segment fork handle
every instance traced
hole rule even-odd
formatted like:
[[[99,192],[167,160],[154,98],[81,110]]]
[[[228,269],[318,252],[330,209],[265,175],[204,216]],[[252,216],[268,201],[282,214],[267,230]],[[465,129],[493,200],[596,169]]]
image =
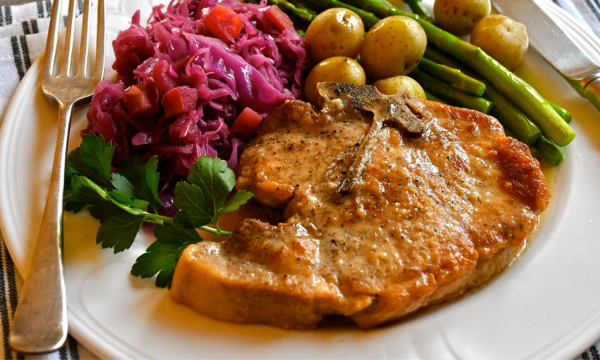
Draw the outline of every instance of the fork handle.
[[[68,139],[73,103],[67,104],[59,102],[59,128],[50,187],[40,230],[38,236],[33,258],[15,314],[9,338],[9,342],[12,348],[22,353],[42,353],[54,351],[61,347],[66,340],[68,327],[67,321],[66,297],[62,259],[63,219],[63,202],[64,184]]]

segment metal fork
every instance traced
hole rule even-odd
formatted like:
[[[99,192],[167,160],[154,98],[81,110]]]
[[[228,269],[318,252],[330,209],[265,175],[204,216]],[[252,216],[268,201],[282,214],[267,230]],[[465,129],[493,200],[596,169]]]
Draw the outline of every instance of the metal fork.
[[[42,90],[47,98],[57,102],[59,106],[59,119],[58,134],[49,193],[32,261],[14,318],[9,338],[9,342],[12,348],[22,353],[42,353],[54,351],[61,347],[66,340],[68,327],[65,285],[63,275],[62,252],[63,192],[65,165],[71,117],[74,107],[90,99],[95,89],[103,77],[105,61],[105,7],[104,0],[98,0],[98,14],[96,68],[92,73],[88,61],[91,0],[85,0],[84,5],[80,54],[76,72],[73,76],[73,47],[75,31],[76,9],[76,0],[70,0],[64,51],[61,65],[55,69],[62,4],[62,0],[54,0],[42,76]]]

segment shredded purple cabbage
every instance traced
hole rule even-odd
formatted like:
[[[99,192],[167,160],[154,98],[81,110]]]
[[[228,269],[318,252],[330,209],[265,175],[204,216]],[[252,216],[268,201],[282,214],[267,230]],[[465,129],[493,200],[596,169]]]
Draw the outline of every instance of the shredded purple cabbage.
[[[246,106],[264,116],[287,99],[303,97],[302,79],[308,66],[307,46],[303,38],[293,29],[279,30],[263,27],[264,14],[268,7],[265,0],[259,5],[242,3],[233,0],[174,0],[167,6],[157,6],[153,10],[146,27],[141,26],[139,10],[133,17],[130,29],[121,32],[113,43],[116,60],[112,67],[118,72],[118,81],[103,81],[96,90],[87,116],[89,125],[81,134],[97,133],[115,144],[114,166],[118,167],[123,156],[139,154],[145,159],[158,155],[163,190],[168,196],[169,180],[177,180],[186,175],[199,156],[217,156],[227,161],[232,170],[237,167],[238,153],[247,139],[237,139],[229,130],[238,116]],[[241,33],[227,44],[211,35],[203,22],[204,16],[217,4],[230,8],[240,16],[244,26]],[[165,118],[161,102],[162,97],[167,91],[180,86],[195,88],[198,92],[197,108],[182,115]],[[142,90],[144,101],[144,110],[132,114],[123,98],[132,85]]]

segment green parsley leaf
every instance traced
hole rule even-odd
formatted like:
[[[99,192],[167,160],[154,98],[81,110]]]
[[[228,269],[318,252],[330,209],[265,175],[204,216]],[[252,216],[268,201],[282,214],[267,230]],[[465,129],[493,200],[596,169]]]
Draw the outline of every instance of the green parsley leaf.
[[[156,242],[149,247],[146,252],[137,259],[132,269],[131,275],[148,278],[157,274],[156,285],[160,287],[171,286],[172,279],[178,259],[187,246],[203,240],[196,231],[197,227],[215,234],[215,238],[232,234],[222,230],[218,227],[218,220],[222,214],[236,210],[254,195],[244,191],[237,192],[227,203],[226,201],[235,183],[235,175],[227,166],[226,162],[220,159],[211,157],[200,157],[197,165],[193,166],[188,177],[188,182],[180,182],[176,184],[174,203],[180,210],[175,217],[173,223],[167,223],[155,229]],[[214,224],[214,228],[205,226]]]
[[[189,182],[199,187],[204,199],[202,204],[204,209],[212,212],[210,224],[215,224],[219,216],[218,211],[224,207],[227,197],[231,192],[235,184],[236,180],[234,172],[228,167],[226,162],[218,158],[212,157],[204,156],[199,158],[197,164],[192,166],[188,179]]]
[[[122,160],[121,165],[117,173],[113,175],[112,185],[117,189],[133,198],[141,199],[149,202],[156,213],[162,206],[162,202],[159,197],[158,191],[159,175],[157,172],[158,161],[156,156],[151,157],[148,162],[142,164],[140,156],[136,155],[135,157],[126,157]]]
[[[103,137],[91,134],[84,136],[82,143],[79,148],[75,149],[67,156],[65,176],[66,178],[66,184],[68,184],[71,178],[75,176],[84,176],[102,187],[112,190],[110,168],[114,151],[114,147],[104,141]]]
[[[148,201],[132,198],[118,191],[113,191],[109,192],[105,189],[99,186],[86,177],[80,176],[76,176],[71,179],[71,200],[88,205],[93,205],[89,210],[92,215],[96,218],[101,219],[113,212],[117,210],[121,210],[132,215],[144,217],[144,221],[161,224],[165,221],[171,221],[171,218],[147,212]]]
[[[136,261],[131,270],[131,275],[143,278],[150,278],[157,274],[156,286],[171,288],[172,278],[179,258],[187,246],[191,244],[195,244],[203,240],[195,229],[186,229],[175,220],[174,223],[166,223],[162,226],[157,226],[154,231],[154,234],[157,239]]]
[[[105,203],[112,203],[117,207],[133,215],[144,216],[148,213],[143,209],[136,208],[131,206],[134,202],[130,197],[126,203],[121,203],[103,188],[99,186],[86,177],[80,176],[74,176],[71,181],[71,195],[74,200],[83,203],[93,205],[97,205]]]
[[[149,203],[147,201],[134,198],[132,198],[128,195],[117,190],[112,190],[109,194],[112,198],[120,203],[128,206],[134,208],[146,211],[148,208]]]
[[[111,182],[115,189],[116,189],[122,193],[127,194],[131,197],[135,197],[133,195],[136,191],[133,185],[129,180],[117,172],[113,174]]]
[[[65,181],[64,192],[63,196],[64,208],[65,211],[69,211],[75,213],[77,213],[83,209],[87,204],[76,201],[72,199],[71,186],[71,179]]]
[[[96,238],[96,242],[102,245],[102,248],[114,248],[114,254],[121,252],[130,248],[144,221],[144,215],[136,215],[123,211],[116,211],[102,217],[101,224]]]
[[[110,143],[106,143],[101,135],[99,136],[92,134],[84,136],[81,146],[76,149],[69,154],[66,161],[64,195],[64,210],[76,213],[83,209],[86,204],[73,199],[71,191],[71,179],[75,176],[85,176],[101,186],[112,189],[110,178],[110,166],[114,151],[114,147]]]
[[[239,209],[239,207],[245,204],[254,196],[252,193],[243,190],[238,192],[218,211],[219,217],[223,214],[235,211]]]
[[[182,224],[188,228],[199,228],[209,224],[217,225],[219,217],[225,213],[237,210],[242,205],[246,203],[254,195],[245,191],[240,191],[226,204],[226,200],[235,185],[235,173],[227,167],[227,163],[219,158],[209,157],[199,157],[197,165],[192,166],[188,179],[189,183],[185,182],[180,182],[176,185],[174,203],[180,210],[178,216]]]
[[[158,193],[159,174],[157,172],[157,158],[153,157],[146,164],[142,164],[140,156],[125,158],[119,171],[111,176],[110,169],[114,148],[101,137],[90,135],[85,137],[82,146],[69,154],[65,178],[71,179],[65,187],[65,209],[81,210],[86,204],[91,215],[102,222],[96,240],[104,248],[113,248],[115,253],[130,249],[144,221],[158,224],[155,230],[156,241],[136,261],[132,269],[132,275],[147,278],[157,275],[156,286],[170,288],[177,261],[187,246],[203,241],[196,229],[200,228],[215,235],[211,240],[232,234],[230,232],[221,230],[218,225],[219,218],[222,214],[236,210],[254,195],[244,191],[237,192],[228,203],[227,199],[235,184],[235,174],[222,159],[202,156],[192,168],[187,182],[179,182],[175,188],[175,205],[180,209],[175,218],[171,218],[148,212],[149,205],[157,212],[162,206]]]
[[[119,207],[118,209],[114,204],[110,203],[103,203],[101,204],[93,205],[87,208],[87,209],[91,216],[99,220],[112,214],[119,211]]]
[[[111,164],[115,148],[111,145],[106,143],[102,135],[98,136],[92,134],[84,136],[83,140],[80,146],[82,150],[81,158],[84,164],[95,172],[104,181],[110,183],[111,179]]]
[[[211,223],[217,214],[214,207],[211,207],[212,203],[203,189],[193,184],[185,182],[178,182],[174,191],[174,203],[180,210],[177,216],[185,227],[192,228],[197,228]]]

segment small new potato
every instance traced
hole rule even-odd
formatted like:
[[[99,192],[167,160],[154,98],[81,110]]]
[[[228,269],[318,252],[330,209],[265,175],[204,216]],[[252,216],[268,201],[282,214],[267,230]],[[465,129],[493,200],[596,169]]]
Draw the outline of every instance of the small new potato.
[[[392,16],[379,21],[366,35],[362,45],[360,54],[362,64],[367,74],[375,80],[387,78],[400,75],[406,75],[416,68],[424,54],[427,43],[426,35],[423,29],[415,20],[402,16]]]
[[[359,54],[365,31],[363,21],[357,14],[350,10],[342,8],[333,8],[323,12],[316,17],[307,29],[305,39],[310,46],[314,60],[318,62],[334,56],[344,56],[352,58],[356,58]]]
[[[316,65],[310,73],[305,83],[305,91],[306,97],[311,104],[318,105],[318,101],[319,95],[317,89],[318,82],[334,82],[349,83],[359,85],[366,85],[366,76],[365,72],[359,63],[353,59],[346,57],[334,57],[325,60]]]
[[[398,76],[380,80],[379,80],[373,84],[380,92],[386,95],[393,95],[398,94],[402,92],[408,92],[411,96],[426,99],[425,91],[423,89],[420,84],[413,79],[407,76]]]
[[[516,69],[523,59],[527,51],[529,43],[527,32],[525,25],[506,16],[502,15],[492,15],[480,21],[476,26],[471,36],[471,43],[481,48],[491,56],[511,71]]]
[[[491,0],[435,0],[434,7],[434,16],[437,25],[446,30],[458,36],[463,36],[472,32],[477,23],[489,15],[491,11]]]

